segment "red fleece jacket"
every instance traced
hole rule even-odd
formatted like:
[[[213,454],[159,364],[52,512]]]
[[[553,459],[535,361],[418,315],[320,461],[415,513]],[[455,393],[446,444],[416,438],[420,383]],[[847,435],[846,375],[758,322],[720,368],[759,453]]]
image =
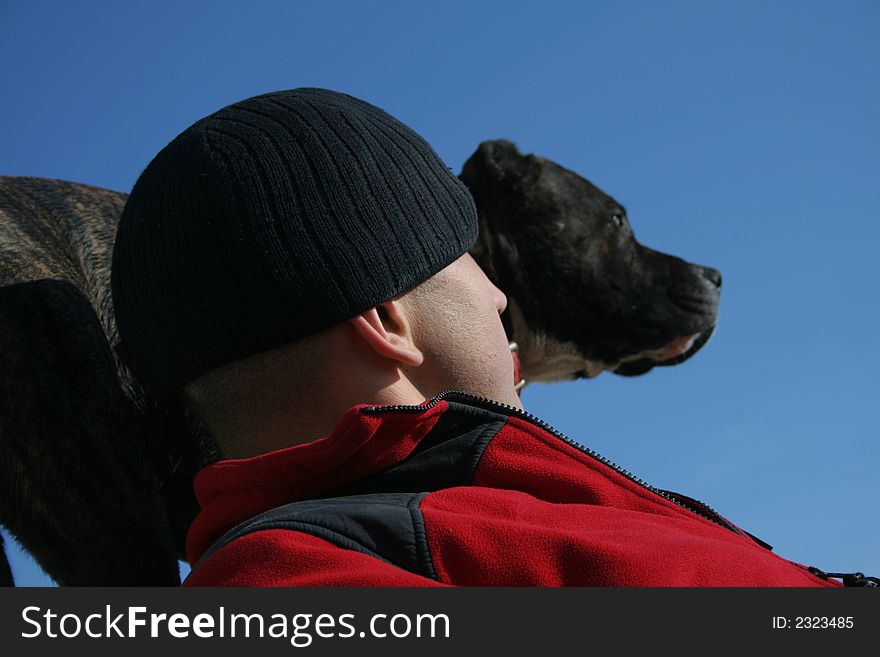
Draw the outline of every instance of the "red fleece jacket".
[[[190,563],[197,563],[185,585],[274,586],[427,586],[450,585],[497,586],[840,586],[776,555],[709,509],[687,498],[650,487],[531,416],[497,404],[458,393],[447,393],[419,407],[354,407],[341,420],[329,437],[245,460],[224,461],[204,468],[194,482],[202,510],[190,530],[187,547]],[[238,531],[218,548],[211,545],[238,525]],[[244,529],[239,525],[257,516],[256,524]]]

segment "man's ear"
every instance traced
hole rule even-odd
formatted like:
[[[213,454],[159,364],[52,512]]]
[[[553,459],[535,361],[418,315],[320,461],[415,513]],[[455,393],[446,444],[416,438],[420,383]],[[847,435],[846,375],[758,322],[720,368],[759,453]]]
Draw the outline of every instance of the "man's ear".
[[[411,366],[420,366],[425,358],[422,353],[415,345],[410,324],[398,301],[391,300],[372,308],[349,320],[357,335],[380,356]]]

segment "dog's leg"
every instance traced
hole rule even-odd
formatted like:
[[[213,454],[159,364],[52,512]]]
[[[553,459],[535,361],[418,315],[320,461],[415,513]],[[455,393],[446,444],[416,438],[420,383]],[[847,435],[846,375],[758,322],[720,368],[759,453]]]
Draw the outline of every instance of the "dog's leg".
[[[177,563],[161,489],[155,473],[152,434],[121,389],[116,368],[106,337],[89,303],[72,284],[54,279],[0,287],[0,520],[51,576],[62,585],[174,585],[179,583]]]
[[[14,586],[14,581],[10,566],[6,555],[4,543],[2,535],[0,535],[0,587],[9,587]]]

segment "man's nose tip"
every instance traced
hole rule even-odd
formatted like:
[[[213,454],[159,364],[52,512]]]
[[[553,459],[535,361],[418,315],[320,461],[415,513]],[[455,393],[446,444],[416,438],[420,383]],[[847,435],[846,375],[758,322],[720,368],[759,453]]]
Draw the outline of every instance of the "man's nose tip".
[[[508,302],[508,300],[505,294],[498,289],[498,299],[496,302],[496,306],[498,309],[499,314],[502,314],[506,309]]]

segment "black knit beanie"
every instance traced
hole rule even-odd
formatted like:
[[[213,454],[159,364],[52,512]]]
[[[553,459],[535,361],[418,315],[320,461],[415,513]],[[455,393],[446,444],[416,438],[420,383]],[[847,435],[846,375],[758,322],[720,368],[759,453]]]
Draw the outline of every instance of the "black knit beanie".
[[[412,289],[466,252],[477,238],[477,218],[472,196],[421,137],[381,109],[350,96],[322,89],[296,89],[262,95],[233,104],[195,123],[172,141],[148,165],[133,188],[119,223],[112,263],[112,293],[120,336],[135,374],[147,390],[162,399],[210,370],[320,331]]]

